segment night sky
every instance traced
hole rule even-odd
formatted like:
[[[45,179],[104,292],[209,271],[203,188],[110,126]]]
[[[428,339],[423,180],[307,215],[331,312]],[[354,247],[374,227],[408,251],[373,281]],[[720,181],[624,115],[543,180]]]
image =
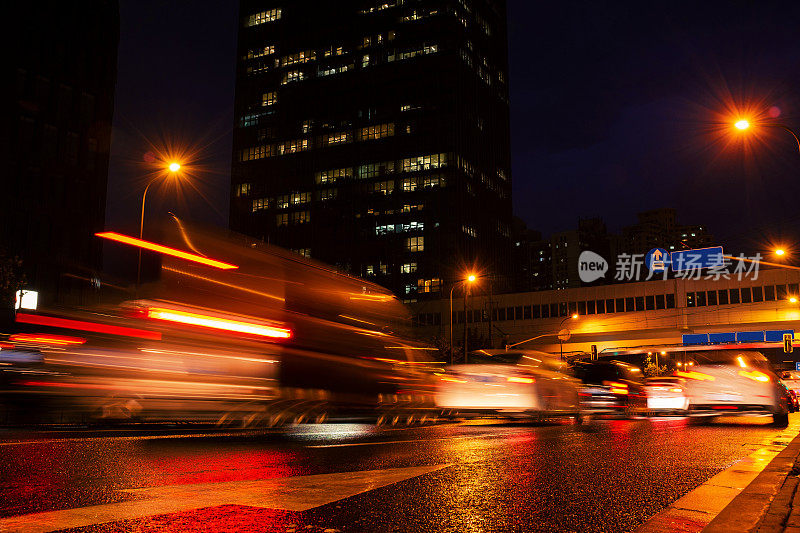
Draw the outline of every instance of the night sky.
[[[575,228],[579,217],[601,216],[614,231],[634,222],[637,211],[660,207],[677,207],[680,222],[705,224],[731,252],[765,249],[772,243],[800,245],[800,156],[788,132],[761,126],[745,138],[726,125],[742,108],[765,120],[800,128],[800,2],[694,2],[536,2],[509,0],[509,33],[514,213],[543,233]],[[142,191],[151,171],[148,153],[163,145],[188,147],[196,160],[178,192],[173,185],[150,191],[148,217],[168,210],[220,226],[227,223],[238,2],[207,0],[175,1],[121,0],[121,34],[107,218],[109,228],[135,228]]]

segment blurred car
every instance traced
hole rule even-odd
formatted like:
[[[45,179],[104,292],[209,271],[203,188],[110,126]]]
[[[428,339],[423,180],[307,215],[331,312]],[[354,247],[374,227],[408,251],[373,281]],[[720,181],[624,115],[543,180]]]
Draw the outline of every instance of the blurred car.
[[[795,392],[795,394],[800,393],[800,372],[796,371],[785,371],[781,373],[781,380],[788,389]]]
[[[580,391],[581,407],[591,413],[602,414],[606,413],[630,415],[644,413],[647,406],[645,388],[641,371],[638,367],[621,361],[612,360],[604,361],[586,361],[576,362],[574,366],[575,375],[584,383]]]
[[[730,349],[721,349],[686,353],[686,362],[683,366],[683,370],[676,371],[675,376],[686,379],[686,388],[690,401],[689,409],[690,415],[701,417],[711,417],[723,415],[772,415],[774,425],[781,427],[788,425],[789,395],[787,389],[780,384],[778,377],[773,371],[766,357],[761,352]]]
[[[689,403],[689,399],[686,394],[685,387],[685,380],[678,377],[665,376],[647,378],[645,382],[645,389],[647,409],[650,414],[684,414],[688,411]]]
[[[567,364],[545,353],[531,350],[492,350],[488,349],[469,353],[468,364],[447,366],[443,373],[438,373],[439,380],[435,395],[436,406],[456,416],[480,416],[491,415],[515,417],[526,416],[574,416],[579,414],[578,389],[580,383],[569,374]]]

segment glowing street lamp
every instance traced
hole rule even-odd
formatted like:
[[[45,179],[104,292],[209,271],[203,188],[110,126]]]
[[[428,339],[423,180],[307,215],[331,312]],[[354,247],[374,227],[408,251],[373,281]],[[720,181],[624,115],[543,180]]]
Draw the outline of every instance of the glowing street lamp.
[[[778,256],[782,256],[786,254],[785,250],[783,249],[777,249],[773,252]]]
[[[149,181],[145,188],[143,193],[141,207],[140,226],[139,239],[142,240],[143,234],[143,228],[147,193],[151,185],[157,180],[163,176],[161,175],[157,175]],[[175,161],[169,163],[165,169],[167,172],[167,176],[177,176],[181,168],[181,164]],[[137,273],[137,280],[136,285],[137,291],[140,284],[141,266],[141,258],[142,252],[140,247],[138,252]]]
[[[456,280],[451,287],[449,299],[450,307],[450,351],[451,365],[453,362],[453,291],[458,284],[466,283],[472,285],[477,280],[477,276],[473,273],[469,273],[464,279]],[[465,289],[465,305],[464,328],[464,349],[465,361],[466,363],[467,340],[467,331],[466,302],[467,292]]]
[[[798,302],[798,298],[793,296],[791,297],[789,297],[788,301],[793,304]]]
[[[783,124],[771,122],[759,122],[754,125],[760,126],[775,127],[783,129],[789,133],[793,137],[797,144],[798,150],[800,152],[800,139],[796,133],[792,129],[787,126]],[[745,119],[740,119],[734,123],[734,127],[741,131],[749,130],[753,124],[749,121]]]

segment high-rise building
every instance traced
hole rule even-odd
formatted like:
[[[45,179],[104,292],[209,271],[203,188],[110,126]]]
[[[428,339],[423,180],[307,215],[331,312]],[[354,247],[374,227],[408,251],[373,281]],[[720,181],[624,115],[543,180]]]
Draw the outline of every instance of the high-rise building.
[[[233,229],[315,258],[389,287],[402,299],[412,300],[449,290],[450,285],[472,268],[495,278],[498,290],[508,284],[510,264],[511,190],[505,1],[495,0],[346,0],[328,3],[310,0],[241,0],[230,223]]]
[[[702,248],[714,245],[714,239],[705,226],[701,225],[681,225],[677,223],[676,210],[671,208],[661,208],[643,212],[637,214],[638,223],[634,225],[623,228],[622,237],[622,245],[625,252],[632,254],[646,254],[650,249],[658,247],[673,251],[688,249]]]
[[[0,252],[5,267],[14,256],[22,260],[26,289],[39,292],[40,303],[63,302],[82,303],[92,292],[92,282],[101,266],[101,244],[93,234],[103,229],[104,223],[111,125],[117,68],[117,50],[119,39],[119,6],[116,0],[83,1],[73,2],[24,2],[10,4],[6,20],[13,21],[19,38],[12,55],[13,96],[6,99],[11,108],[4,128],[3,185],[0,203]]]

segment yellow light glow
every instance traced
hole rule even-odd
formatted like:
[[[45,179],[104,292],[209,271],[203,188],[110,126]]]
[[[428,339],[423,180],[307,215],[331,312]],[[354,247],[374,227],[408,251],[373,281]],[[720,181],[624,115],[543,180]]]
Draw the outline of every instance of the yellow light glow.
[[[476,276],[474,274],[470,274],[469,276],[468,274],[467,280],[471,283],[475,281],[476,280]]]
[[[150,318],[221,330],[225,330],[254,335],[276,338],[288,338],[292,336],[289,329],[261,324],[204,315],[171,309],[159,308],[149,308],[146,315]]]
[[[740,130],[744,130],[749,129],[750,125],[749,121],[743,119],[741,120],[740,120],[735,123],[735,127]]]
[[[737,356],[737,361],[740,367],[744,368],[748,367],[747,366],[744,361],[744,360],[741,356]]]
[[[221,269],[237,269],[239,266],[211,259],[154,243],[131,237],[114,232],[104,232],[94,234],[99,237],[134,246],[195,262]]]
[[[512,376],[507,378],[507,381],[511,383],[517,383],[530,384],[534,383],[534,379],[532,378],[520,377]]]
[[[793,297],[795,296],[791,297],[790,296],[789,301],[791,303],[797,303],[798,300],[797,297]]]
[[[571,318],[573,319],[577,319],[579,315],[576,313],[577,314],[573,314]]]
[[[774,253],[776,254],[774,255],[782,256],[786,253],[784,249],[776,249]]]
[[[176,171],[180,170],[181,166],[180,164],[176,162],[173,162],[169,164],[168,168],[170,172],[178,172]]]
[[[756,371],[749,372],[743,371],[739,371],[739,375],[755,381],[764,382],[769,382],[770,380],[769,376],[763,373]]]

